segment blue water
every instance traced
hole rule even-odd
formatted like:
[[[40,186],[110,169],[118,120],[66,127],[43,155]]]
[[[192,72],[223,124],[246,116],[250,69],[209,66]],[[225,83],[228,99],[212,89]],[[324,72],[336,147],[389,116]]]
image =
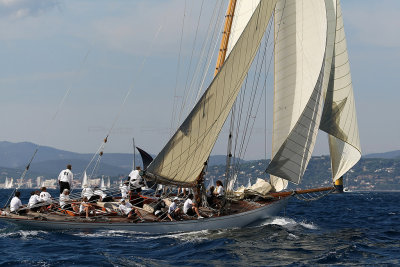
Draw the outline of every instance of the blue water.
[[[262,226],[251,228],[162,235],[148,235],[125,231],[65,232],[55,232],[24,230],[0,222],[0,265],[11,266],[138,266],[192,266],[196,265],[203,266],[280,266],[284,265],[301,266],[327,265],[331,266],[366,265],[400,266],[400,193],[360,192],[358,193],[332,194],[317,201],[305,202],[294,198],[286,209],[280,216],[267,221]],[[0,200],[9,195],[10,190],[0,190]],[[23,191],[24,196],[28,196],[29,191]]]

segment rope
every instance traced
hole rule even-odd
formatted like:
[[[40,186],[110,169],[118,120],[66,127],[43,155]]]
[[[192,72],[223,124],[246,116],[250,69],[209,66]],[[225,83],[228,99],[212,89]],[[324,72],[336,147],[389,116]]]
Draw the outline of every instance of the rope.
[[[323,198],[335,191],[335,189],[331,189],[331,190],[323,192],[317,192],[313,193],[313,196],[311,193],[303,194],[296,194],[294,191],[293,194],[297,199],[308,202],[313,201],[315,201]],[[315,195],[317,196],[314,196]],[[307,196],[309,197],[306,197]]]

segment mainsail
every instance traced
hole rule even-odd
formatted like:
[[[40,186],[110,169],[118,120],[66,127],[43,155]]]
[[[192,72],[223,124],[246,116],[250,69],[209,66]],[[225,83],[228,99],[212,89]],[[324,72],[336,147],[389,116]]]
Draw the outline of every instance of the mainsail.
[[[271,182],[277,192],[287,187],[287,180],[298,184],[303,176],[314,147],[322,111],[324,70],[327,44],[327,24],[326,9],[324,1],[318,0],[281,0],[277,4],[275,12],[275,73],[274,82],[275,86],[274,95],[274,118],[272,148],[272,160],[266,171],[271,174]]]
[[[185,186],[193,186],[202,170],[207,159],[210,154],[213,147],[227,117],[235,101],[244,79],[255,56],[269,21],[272,15],[277,0],[261,1],[253,12],[247,25],[218,74],[185,120],[167,144],[148,167],[146,172],[146,176],[151,179],[156,180],[160,183],[166,183]]]
[[[328,89],[326,95],[325,103],[321,122],[320,129],[328,133],[331,159],[331,165],[333,180],[337,180],[358,162],[361,157],[361,152],[358,128],[350,69],[347,48],[340,2],[340,0],[329,0],[334,2],[336,9],[334,14],[336,21],[336,30],[334,50],[334,57],[332,64]]]

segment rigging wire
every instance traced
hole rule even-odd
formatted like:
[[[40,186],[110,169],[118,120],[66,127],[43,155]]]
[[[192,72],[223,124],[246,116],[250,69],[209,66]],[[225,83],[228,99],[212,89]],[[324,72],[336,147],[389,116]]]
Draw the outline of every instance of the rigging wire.
[[[171,130],[170,128],[171,134],[170,132],[171,136],[173,134],[172,132],[174,128],[175,120],[176,105],[177,93],[178,81],[180,70],[181,57],[182,49],[183,37],[184,33],[184,29],[186,14],[186,10],[187,0],[185,0],[183,16],[182,22],[182,26],[180,40],[178,57],[177,70],[175,82],[174,95],[173,104],[173,108],[171,120]]]
[[[71,80],[70,84],[67,88],[67,89],[58,105],[56,110],[55,112],[48,123],[47,123],[43,129],[44,135],[48,134],[48,130],[52,124],[53,124],[57,117],[60,111],[71,91],[73,81]],[[19,184],[17,181],[17,185],[12,192],[8,200],[5,204],[5,208],[7,206],[10,200],[16,191],[22,186],[23,182],[24,179],[29,169],[31,164],[35,157],[38,151],[41,146],[40,145],[36,145],[36,147],[30,160],[23,173],[21,175]],[[75,74],[79,77],[81,73],[89,55],[91,50],[91,48],[89,48],[84,57],[80,65],[79,64],[78,72]]]

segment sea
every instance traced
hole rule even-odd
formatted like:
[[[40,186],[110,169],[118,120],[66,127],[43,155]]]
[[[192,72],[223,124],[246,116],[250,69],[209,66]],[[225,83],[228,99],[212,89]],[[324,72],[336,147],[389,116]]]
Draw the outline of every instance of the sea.
[[[158,235],[143,234],[129,231],[49,231],[22,229],[0,221],[0,266],[320,266],[400,266],[400,192],[349,192],[341,194],[330,194],[317,200],[310,196],[305,199],[292,198],[287,207],[280,215],[265,221],[257,227]],[[2,207],[12,190],[0,190],[0,197]],[[27,202],[30,190],[22,190],[23,203]],[[55,196],[56,192],[49,191]]]

